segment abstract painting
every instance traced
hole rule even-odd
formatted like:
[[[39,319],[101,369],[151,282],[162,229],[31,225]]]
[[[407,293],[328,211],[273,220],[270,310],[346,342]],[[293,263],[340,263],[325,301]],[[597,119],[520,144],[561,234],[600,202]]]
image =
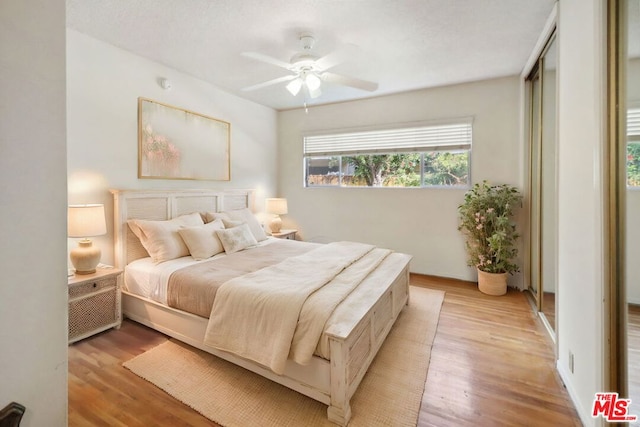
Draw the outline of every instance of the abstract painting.
[[[144,98],[138,98],[138,177],[156,179],[208,180],[230,181],[230,123],[190,111]]]

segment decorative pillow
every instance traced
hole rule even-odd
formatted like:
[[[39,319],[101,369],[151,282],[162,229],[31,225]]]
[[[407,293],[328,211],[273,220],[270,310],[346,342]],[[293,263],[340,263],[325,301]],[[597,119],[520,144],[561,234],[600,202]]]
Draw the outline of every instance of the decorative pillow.
[[[205,212],[204,217],[204,219],[206,223],[211,222],[217,219],[226,220],[226,221],[230,221],[231,219],[227,213],[221,212]]]
[[[246,222],[240,221],[235,221],[231,220],[221,219],[222,223],[224,224],[224,228],[232,228],[238,226],[242,224],[246,224]]]
[[[177,231],[182,227],[204,225],[201,215],[196,212],[194,213],[180,216],[170,220],[161,221],[143,220],[138,220],[134,219],[128,221],[129,227],[138,238],[155,263],[159,263],[184,256],[189,255],[189,250]]]
[[[230,217],[227,213],[223,212],[217,213],[219,212],[205,212],[205,224],[217,220],[222,220],[225,229],[232,228],[245,223],[245,221],[233,220]]]
[[[231,254],[255,245],[258,243],[254,237],[247,223],[245,223],[229,229],[217,230],[215,232],[219,238],[223,246],[226,253]]]
[[[256,241],[266,240],[268,237],[261,225],[253,213],[247,208],[242,209],[227,211],[217,213],[213,212],[207,212],[205,215],[207,222],[216,219],[221,219],[224,221],[239,221],[247,223]],[[225,222],[225,227],[229,228],[226,224]]]
[[[225,250],[215,232],[217,230],[221,230],[225,228],[222,220],[216,220],[201,226],[179,228],[178,232],[184,241],[192,257],[197,260],[201,260],[209,258]]]

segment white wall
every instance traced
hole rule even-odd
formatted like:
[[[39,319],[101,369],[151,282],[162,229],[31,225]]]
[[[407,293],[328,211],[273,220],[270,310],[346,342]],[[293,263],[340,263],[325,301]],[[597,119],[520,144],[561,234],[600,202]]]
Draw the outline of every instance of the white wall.
[[[279,112],[278,117],[279,149],[279,196],[288,198],[289,214],[283,217],[284,227],[296,227],[305,240],[354,240],[367,242],[414,255],[410,270],[419,273],[470,280],[477,280],[475,270],[467,266],[463,239],[458,229],[457,208],[462,201],[465,189],[312,188],[303,188],[302,132],[473,116],[473,141],[471,174],[473,183],[486,179],[493,183],[508,183],[522,188],[521,155],[519,128],[519,82],[517,76],[492,80],[424,90],[370,99],[309,108],[308,115],[301,109]],[[521,276],[514,276],[510,284],[519,284]]]
[[[590,412],[595,393],[603,390],[604,317],[603,313],[604,279],[603,262],[605,255],[603,236],[604,231],[603,150],[606,131],[605,122],[606,112],[605,81],[606,57],[605,53],[606,19],[605,0],[562,0],[559,4],[559,74],[559,167],[558,278],[558,368],[585,426],[599,425],[602,420],[591,419]],[[569,370],[569,352],[575,355],[574,373]]]
[[[0,337],[0,410],[13,400],[27,406],[21,426],[65,426],[67,419],[67,298],[66,273],[66,205],[65,64],[65,0],[2,0],[0,4],[0,189],[2,207],[0,214]]]
[[[113,244],[112,201],[108,190],[114,188],[130,189],[221,188],[257,188],[257,209],[263,210],[263,198],[276,196],[276,114],[274,110],[237,97],[195,78],[92,38],[73,30],[67,30],[67,86],[69,203],[105,203],[108,235],[93,239],[102,250],[102,262],[113,263]],[[231,123],[231,181],[198,181],[137,179],[137,97],[144,97],[220,119]],[[173,88],[168,91],[162,89],[157,82],[162,76],[171,80]],[[75,246],[75,241],[70,241],[70,247]]]

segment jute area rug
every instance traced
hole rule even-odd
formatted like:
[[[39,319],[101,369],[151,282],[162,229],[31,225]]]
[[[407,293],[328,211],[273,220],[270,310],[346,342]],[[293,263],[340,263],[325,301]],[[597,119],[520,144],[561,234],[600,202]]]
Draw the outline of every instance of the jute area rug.
[[[194,409],[212,421],[227,427],[268,426],[336,426],[327,420],[327,406],[214,356],[174,340],[170,340],[124,363],[125,367]],[[416,426],[429,364],[431,349],[445,292],[411,286],[409,304],[403,310],[351,401],[352,418],[348,426]]]

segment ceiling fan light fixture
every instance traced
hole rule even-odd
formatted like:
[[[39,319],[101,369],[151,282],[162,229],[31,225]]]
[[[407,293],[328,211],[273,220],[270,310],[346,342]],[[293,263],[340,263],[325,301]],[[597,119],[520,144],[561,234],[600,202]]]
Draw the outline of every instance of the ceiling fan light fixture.
[[[286,88],[295,98],[302,90],[305,97],[305,103],[307,98],[316,98],[322,95],[321,87],[325,83],[350,87],[370,92],[374,92],[379,88],[377,83],[334,73],[328,70],[342,62],[351,58],[354,51],[353,45],[346,45],[341,48],[322,57],[318,57],[313,51],[315,39],[312,34],[304,33],[299,35],[302,51],[293,55],[288,63],[264,54],[253,52],[242,52],[243,56],[250,58],[282,68],[288,71],[287,75],[269,80],[265,82],[242,88],[242,90],[247,91],[259,89],[276,84],[287,82]]]
[[[303,83],[303,82],[301,78],[296,78],[286,85],[286,89],[294,96],[296,96],[299,92],[302,87]]]
[[[309,96],[313,99],[314,99],[320,96],[322,93],[319,87],[315,89],[312,89],[308,87]]]
[[[315,91],[320,88],[321,82],[321,80],[316,74],[312,73],[308,73],[305,77],[305,83],[310,91]]]

